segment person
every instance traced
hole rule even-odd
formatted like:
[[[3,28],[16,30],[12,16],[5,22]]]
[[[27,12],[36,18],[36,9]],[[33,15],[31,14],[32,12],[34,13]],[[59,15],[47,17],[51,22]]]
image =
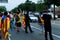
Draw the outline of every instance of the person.
[[[47,11],[44,15],[43,13],[43,17],[42,17],[44,21],[44,25],[45,33],[45,40],[48,40],[48,35],[47,37],[49,31],[50,40],[53,40],[52,36],[51,25],[51,17],[52,19],[51,15],[47,14],[49,13]]]
[[[12,12],[9,12],[10,17],[10,21],[11,25],[10,24],[11,31],[13,29],[14,25],[13,26],[14,22],[13,24],[14,21]]]
[[[25,15],[25,23],[26,25],[25,29],[25,33],[28,33],[27,28],[29,27],[30,32],[32,33],[33,32],[30,25],[30,21],[33,21],[29,18],[28,11]]]
[[[41,24],[41,21],[39,15],[38,18],[38,23]]]
[[[44,26],[43,28],[44,24],[44,23],[41,17],[38,16],[38,25],[39,23],[41,30],[42,28],[41,32],[44,33]]]
[[[44,20],[42,19],[43,13],[41,11],[39,16],[41,25],[44,25]]]
[[[15,13],[13,19],[14,17],[14,24],[13,22],[14,26],[14,30],[16,28],[16,24],[15,26],[16,21],[15,18],[16,18],[16,14]]]
[[[6,40],[6,38],[9,34],[8,29],[9,31],[10,25],[10,19],[7,15],[7,12],[5,12],[2,17],[2,40]]]
[[[2,25],[2,21],[1,23],[2,17],[1,11],[0,13],[0,40],[2,37],[2,29],[1,31],[2,27],[1,28]]]
[[[21,13],[19,10],[16,15],[16,20],[17,32],[20,32],[21,23],[20,19]]]

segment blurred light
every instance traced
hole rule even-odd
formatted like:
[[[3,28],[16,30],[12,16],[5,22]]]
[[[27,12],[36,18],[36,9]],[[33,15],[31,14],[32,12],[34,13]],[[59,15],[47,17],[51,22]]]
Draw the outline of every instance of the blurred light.
[[[54,8],[54,5],[52,3],[51,8]],[[59,8],[56,6],[55,4],[55,8]]]

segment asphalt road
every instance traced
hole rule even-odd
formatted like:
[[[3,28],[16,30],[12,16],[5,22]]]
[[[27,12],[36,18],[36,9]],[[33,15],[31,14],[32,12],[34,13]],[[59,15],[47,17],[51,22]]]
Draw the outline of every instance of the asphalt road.
[[[11,35],[11,40],[45,40],[44,36],[44,32],[42,35],[42,27],[37,23],[31,23],[32,31],[33,29],[34,33],[30,33],[28,30],[29,33],[27,35],[24,31],[23,25],[20,29],[20,32],[18,34],[14,28],[11,32],[11,30],[9,31]],[[60,27],[59,23],[55,23],[58,21],[54,22],[52,22],[52,31],[53,39],[56,40],[60,40]],[[59,22],[60,22],[60,21],[59,20]],[[43,29],[43,31],[44,31],[44,30]]]

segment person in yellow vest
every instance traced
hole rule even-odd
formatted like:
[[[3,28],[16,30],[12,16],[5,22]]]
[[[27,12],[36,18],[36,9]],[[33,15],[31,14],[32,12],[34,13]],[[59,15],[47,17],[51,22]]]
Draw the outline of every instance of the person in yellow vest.
[[[20,31],[21,23],[20,19],[21,13],[22,12],[18,11],[16,16],[16,20],[17,32],[19,32]]]
[[[40,25],[44,25],[44,20],[40,17],[38,15],[38,22]]]
[[[44,25],[44,20],[41,18],[40,17],[42,25]]]
[[[43,21],[42,17],[38,16],[38,25],[39,23],[40,27],[42,30],[41,31],[43,35],[44,32],[44,26],[43,28],[44,24],[44,19]]]
[[[2,34],[2,40],[6,40],[6,38],[9,34],[8,29],[9,31],[10,25],[10,19],[7,15],[7,13],[6,11],[2,17],[2,32],[3,36]]]

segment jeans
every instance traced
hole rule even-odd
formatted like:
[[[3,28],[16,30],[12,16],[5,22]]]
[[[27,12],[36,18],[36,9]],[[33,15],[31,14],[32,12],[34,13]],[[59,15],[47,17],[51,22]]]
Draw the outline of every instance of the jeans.
[[[15,28],[15,24],[13,20],[11,20],[11,28],[14,29]]]

